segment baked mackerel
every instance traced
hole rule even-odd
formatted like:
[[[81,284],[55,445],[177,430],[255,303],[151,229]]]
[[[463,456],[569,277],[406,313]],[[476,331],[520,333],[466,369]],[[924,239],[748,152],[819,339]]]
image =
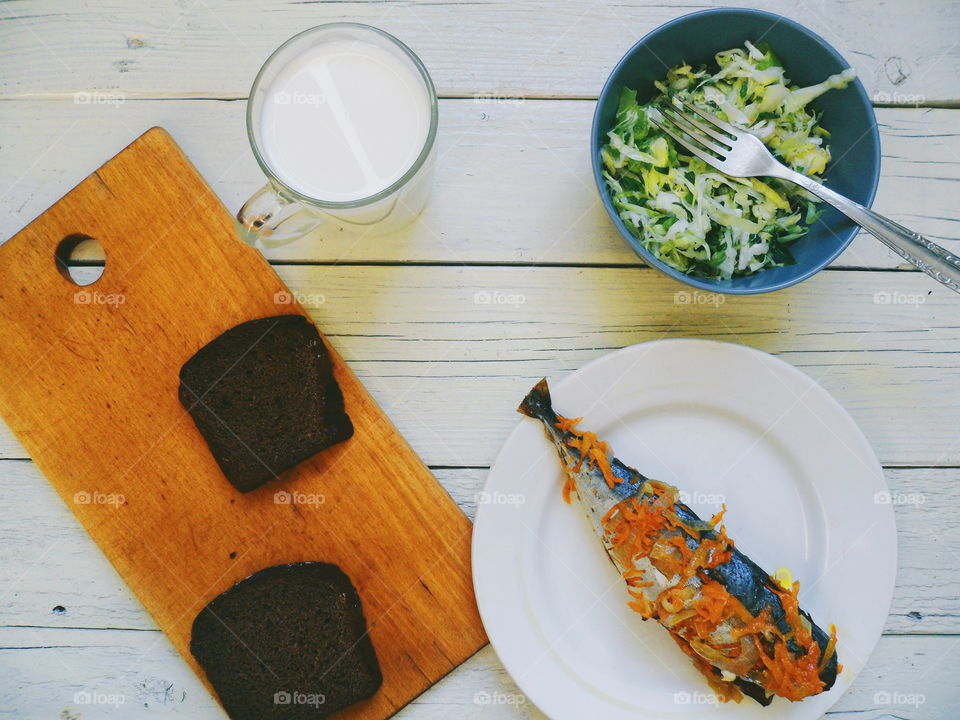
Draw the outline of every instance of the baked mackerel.
[[[558,451],[567,479],[562,492],[567,503],[575,493],[614,565],[622,575],[632,599],[628,604],[646,620],[653,619],[663,625],[708,681],[720,700],[739,702],[745,694],[766,707],[776,694],[794,702],[831,689],[841,668],[838,663],[835,626],[825,633],[798,604],[799,584],[776,579],[735,548],[722,523],[723,510],[707,522],[679,500],[678,488],[650,479],[610,455],[607,446],[592,433],[575,428],[580,419],[568,419],[554,412],[546,378],[532,389],[518,409],[521,413],[541,421]]]

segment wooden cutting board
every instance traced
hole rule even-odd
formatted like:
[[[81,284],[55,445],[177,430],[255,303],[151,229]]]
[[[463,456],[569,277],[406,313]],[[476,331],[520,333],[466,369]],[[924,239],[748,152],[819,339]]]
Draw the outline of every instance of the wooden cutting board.
[[[153,127],[0,248],[0,413],[64,500],[185,659],[204,678],[189,651],[191,625],[197,612],[211,599],[251,573],[274,564],[313,560],[336,563],[349,575],[359,591],[385,681],[377,696],[342,713],[341,718],[385,719],[487,643],[473,597],[470,567],[471,525],[343,361],[335,355],[335,372],[356,430],[353,438],[312,458],[287,475],[247,495],[230,487],[177,396],[179,368],[202,346],[230,327],[254,318],[302,311],[263,256],[237,239],[233,218],[165,131]],[[56,265],[55,254],[65,238],[79,234],[96,238],[106,251],[105,271],[95,284],[80,289]]]

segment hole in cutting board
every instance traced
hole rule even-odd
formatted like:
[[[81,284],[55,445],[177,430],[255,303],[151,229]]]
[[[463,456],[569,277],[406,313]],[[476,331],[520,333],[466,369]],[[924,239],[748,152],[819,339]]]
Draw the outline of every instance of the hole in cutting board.
[[[63,277],[77,286],[83,287],[91,285],[98,281],[105,270],[105,251],[102,245],[93,237],[79,233],[74,233],[63,238],[55,251],[55,259],[57,267]]]

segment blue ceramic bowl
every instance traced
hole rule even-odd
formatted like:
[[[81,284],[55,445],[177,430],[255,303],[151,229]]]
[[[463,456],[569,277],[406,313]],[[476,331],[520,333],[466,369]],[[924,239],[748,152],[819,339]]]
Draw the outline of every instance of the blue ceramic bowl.
[[[603,88],[593,117],[591,149],[594,177],[608,214],[626,241],[650,265],[683,282],[708,291],[735,294],[755,294],[781,289],[806,279],[836,259],[855,237],[858,227],[831,207],[811,228],[807,235],[790,246],[797,264],[765,269],[751,276],[720,280],[688,276],[661,262],[648,252],[618,217],[601,172],[599,152],[614,121],[621,90],[624,86],[638,91],[638,100],[645,102],[658,94],[653,82],[664,77],[668,69],[684,62],[694,65],[712,64],[716,52],[744,45],[745,41],[769,43],[784,64],[788,79],[801,86],[817,83],[850,66],[823,38],[789,19],[770,13],[748,9],[713,9],[685,15],[661,26],[637,42],[617,64]],[[857,80],[841,90],[830,90],[811,105],[822,113],[821,125],[830,132],[829,146],[833,157],[824,176],[825,185],[868,207],[873,201],[880,173],[880,143],[874,112],[862,84]]]

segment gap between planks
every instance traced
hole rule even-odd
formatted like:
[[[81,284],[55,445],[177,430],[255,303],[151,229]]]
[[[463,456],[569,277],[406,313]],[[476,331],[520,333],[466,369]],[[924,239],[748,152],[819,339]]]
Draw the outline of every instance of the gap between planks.
[[[413,260],[408,262],[398,261],[367,261],[351,259],[346,261],[316,260],[267,259],[273,267],[281,268],[286,266],[305,267],[401,267],[405,268],[426,267],[517,268],[564,268],[587,269],[635,269],[649,271],[654,269],[642,262],[606,263],[547,261],[542,262],[524,261],[435,261]],[[828,266],[821,269],[826,271],[885,273],[920,272],[919,268],[907,264],[898,267],[875,268],[863,266]],[[78,259],[67,262],[69,267],[103,267],[105,263],[101,260]]]
[[[245,95],[211,93],[207,92],[191,93],[173,92],[161,94],[153,93],[121,92],[124,100],[151,101],[206,101],[235,102],[246,101],[249,97]],[[103,88],[88,88],[70,92],[38,93],[13,93],[0,95],[0,102],[7,101],[74,101],[77,93],[103,92]],[[918,102],[871,102],[873,108],[908,109],[960,109],[960,100],[939,100]],[[572,95],[522,93],[522,100],[541,101],[586,101],[593,102],[599,99],[596,95]],[[466,100],[473,101],[482,96],[511,94],[502,90],[480,90],[473,92],[458,92],[438,93],[437,98],[441,100]]]

